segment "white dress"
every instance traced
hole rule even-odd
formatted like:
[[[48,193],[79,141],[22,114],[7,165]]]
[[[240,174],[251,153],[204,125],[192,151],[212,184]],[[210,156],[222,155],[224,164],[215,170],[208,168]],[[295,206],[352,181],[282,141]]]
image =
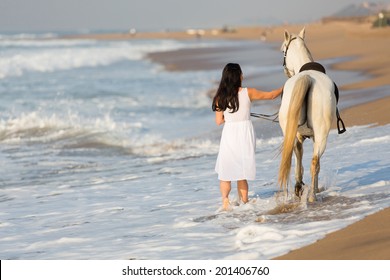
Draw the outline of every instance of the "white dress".
[[[218,174],[218,179],[223,181],[254,180],[256,176],[255,158],[256,138],[252,123],[250,119],[250,112],[251,102],[249,98],[247,88],[242,88],[239,92],[239,110],[234,113],[230,113],[228,109],[224,111],[224,116],[225,122],[222,133],[218,155],[216,163],[215,170]]]

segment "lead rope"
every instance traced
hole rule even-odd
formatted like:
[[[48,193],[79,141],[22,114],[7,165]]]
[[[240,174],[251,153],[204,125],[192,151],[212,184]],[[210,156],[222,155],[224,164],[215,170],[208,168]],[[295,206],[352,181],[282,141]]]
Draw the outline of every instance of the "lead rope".
[[[253,113],[249,114],[253,117],[264,119],[270,121],[277,123],[280,122],[276,119],[278,119],[278,112],[275,113],[270,115],[265,114]]]

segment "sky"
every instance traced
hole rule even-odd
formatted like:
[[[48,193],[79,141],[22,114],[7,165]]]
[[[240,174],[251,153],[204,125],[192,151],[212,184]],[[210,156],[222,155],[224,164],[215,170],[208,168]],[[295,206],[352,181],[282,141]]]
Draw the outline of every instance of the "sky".
[[[110,30],[127,30],[131,28],[147,31],[155,31],[171,29],[200,28],[221,27],[225,25],[275,24],[284,22],[295,23],[303,23],[317,20],[325,16],[331,15],[350,4],[365,2],[361,0],[234,0],[0,0],[0,31],[19,31],[23,32],[34,31]],[[390,3],[390,0],[378,0],[383,3]]]

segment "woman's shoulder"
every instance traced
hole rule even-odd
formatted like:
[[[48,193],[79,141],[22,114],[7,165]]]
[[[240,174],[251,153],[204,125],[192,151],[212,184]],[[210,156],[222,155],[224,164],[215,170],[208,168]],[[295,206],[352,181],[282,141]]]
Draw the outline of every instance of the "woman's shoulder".
[[[243,93],[246,94],[244,93],[248,94],[248,92],[249,92],[247,87],[241,87],[239,90],[239,94]]]
[[[249,88],[245,87],[244,87],[240,89],[239,94],[239,95],[243,97],[240,98],[248,99],[250,103],[251,100],[249,92]]]
[[[241,94],[249,95],[250,88],[246,87],[242,87],[241,89],[240,87],[239,94]]]

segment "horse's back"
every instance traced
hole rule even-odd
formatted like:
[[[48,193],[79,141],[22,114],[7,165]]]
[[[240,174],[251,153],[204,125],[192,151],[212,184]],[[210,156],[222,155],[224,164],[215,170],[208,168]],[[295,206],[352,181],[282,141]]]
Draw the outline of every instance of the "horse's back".
[[[334,83],[330,78],[328,75],[318,71],[313,70],[309,70],[307,71],[301,72],[300,75],[309,75],[313,81],[313,84],[312,91],[318,92],[321,94],[318,96],[322,97],[329,98],[329,96],[334,95]]]
[[[334,82],[329,77],[329,76],[321,72],[313,70],[308,70],[295,75],[286,81],[284,89],[282,102],[279,113],[279,117],[281,126],[284,127],[287,120],[287,114],[290,104],[291,96],[297,81],[304,76],[309,76],[311,81],[311,85],[308,90],[306,102],[302,107],[300,126],[304,123],[310,128],[319,133],[328,133],[336,113],[336,98],[334,93],[335,89]]]
[[[321,72],[313,70],[308,70],[295,75],[286,81],[284,88],[283,95],[282,106],[288,106],[291,98],[291,94],[293,90],[297,80],[304,76],[309,76],[312,82],[310,89],[308,93],[308,97],[313,99],[314,102],[318,101],[319,104],[315,106],[327,106],[336,107],[335,86],[333,81],[329,77],[329,76]]]
[[[333,119],[336,114],[336,103],[335,86],[334,82],[330,79],[328,75],[314,70],[306,71],[311,78],[313,82],[310,90],[308,94],[307,109],[308,122],[308,126],[313,128],[315,134],[318,129],[325,130],[323,133],[328,133],[330,129]]]

